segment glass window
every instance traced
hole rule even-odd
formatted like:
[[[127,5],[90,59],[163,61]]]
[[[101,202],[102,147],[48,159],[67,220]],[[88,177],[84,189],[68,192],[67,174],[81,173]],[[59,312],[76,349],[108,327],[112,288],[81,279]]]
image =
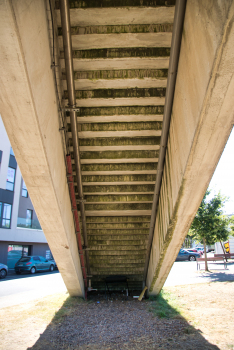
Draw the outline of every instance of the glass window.
[[[31,258],[32,257],[23,257],[18,261],[23,262],[29,262]]]
[[[15,173],[15,169],[10,167],[8,167],[7,178],[6,189],[12,191],[14,190]]]
[[[3,203],[2,220],[2,227],[6,228],[10,228],[11,220],[11,212],[12,206],[9,204]]]
[[[13,151],[12,146],[10,150],[10,155],[15,156]]]
[[[40,258],[35,256],[34,258],[33,256],[33,260],[36,261],[40,261]]]
[[[34,211],[30,210],[27,210],[26,221],[26,227],[32,227],[32,212]]]
[[[24,181],[23,180],[22,189],[22,196],[24,197],[28,197],[28,193],[27,188]]]
[[[48,261],[43,257],[40,256],[40,260],[43,262],[44,262]]]

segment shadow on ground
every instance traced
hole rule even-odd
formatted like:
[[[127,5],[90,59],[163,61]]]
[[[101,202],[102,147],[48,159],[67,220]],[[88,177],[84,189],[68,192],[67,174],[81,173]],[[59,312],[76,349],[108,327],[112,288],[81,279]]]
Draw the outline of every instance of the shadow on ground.
[[[214,268],[210,266],[208,266],[209,270],[207,273],[205,270],[200,270],[198,271],[202,274],[198,277],[202,277],[203,280],[204,278],[204,283],[209,282],[219,282],[234,281],[234,273],[230,272],[229,268],[230,266],[232,272],[233,270],[234,263],[228,263],[227,268],[228,269],[222,269],[221,271],[221,265],[219,269]]]
[[[97,294],[90,296],[88,302],[79,298],[69,297],[55,316],[44,332],[33,346],[27,349],[33,350],[56,349],[56,350],[65,349],[69,350],[88,349],[112,350],[139,349],[151,350],[154,349],[192,350],[203,349],[219,349],[218,347],[209,343],[202,335],[201,331],[193,327],[181,316],[179,308],[176,305],[176,300],[171,300],[169,293],[162,292],[157,298],[140,301],[130,298],[126,301],[126,296],[120,294],[114,293],[106,300],[104,294]]]

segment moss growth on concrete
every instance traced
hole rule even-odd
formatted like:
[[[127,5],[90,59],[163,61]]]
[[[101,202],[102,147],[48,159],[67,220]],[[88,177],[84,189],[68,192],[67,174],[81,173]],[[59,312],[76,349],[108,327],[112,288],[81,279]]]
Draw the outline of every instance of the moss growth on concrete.
[[[103,229],[89,230],[88,228],[87,233],[89,235],[90,239],[99,239],[103,238],[114,239],[130,239],[128,240],[137,239],[146,239],[148,234],[148,229],[144,229],[133,231],[135,230],[121,229],[122,230],[114,229]]]
[[[159,152],[157,150],[153,151],[137,150],[130,150],[126,151],[113,151],[93,152],[80,152],[80,155],[81,159],[117,159],[142,158],[158,158],[158,156]]]
[[[130,185],[116,185],[112,184],[114,185],[103,185],[87,186],[83,186],[84,193],[90,193],[101,192],[106,193],[113,192],[117,193],[126,192],[153,192],[154,190],[154,184],[150,184],[138,185],[134,184]],[[77,193],[77,188],[76,191]]]
[[[83,164],[81,167],[82,171],[130,171],[134,171],[138,170],[142,171],[147,170],[156,170],[157,168],[157,163],[112,163],[108,164],[104,163],[105,164]]]
[[[156,78],[160,79],[165,78],[167,78],[168,74],[168,69],[126,69],[124,70],[106,70],[84,71],[75,71],[74,74],[74,78],[75,80],[84,79],[95,80],[102,79],[106,80],[110,79],[133,79]],[[63,75],[63,79],[66,79],[66,75],[64,71]]]
[[[114,239],[106,239],[102,238],[98,239],[93,239],[90,237],[88,237],[88,244],[89,242],[90,246],[102,245],[106,245],[125,246],[129,247],[134,246],[145,246],[147,242],[147,240],[143,239],[137,239],[127,240],[121,239],[121,237],[118,239],[112,238]]]
[[[150,222],[150,216],[143,215],[141,216],[101,216],[103,217],[97,216],[89,216],[86,218],[86,222],[89,223],[123,223],[146,222]]]
[[[95,210],[93,211],[100,210],[106,211],[117,210],[151,210],[152,208],[152,204],[150,203],[125,203],[113,204],[107,203],[109,204],[85,204],[85,208],[88,212],[89,211]]]
[[[113,234],[113,231],[110,230],[109,235],[106,231],[106,234],[98,233],[94,235],[95,234],[90,235],[89,233],[88,237],[90,241],[106,239],[108,240],[129,241],[141,240],[146,241],[147,239],[147,234],[129,234],[127,231],[126,234]]]
[[[102,116],[121,115],[159,115],[157,114],[163,115],[164,111],[164,107],[162,106],[114,106],[112,107],[81,107],[80,109],[80,113],[76,115],[79,116]]]
[[[82,175],[82,181],[85,182],[122,182],[127,181],[125,182],[136,181],[155,181],[156,179],[156,175],[152,174],[138,174],[134,175]]]
[[[76,90],[75,95],[76,93],[76,99],[90,99],[95,98],[93,99],[107,98],[105,99],[112,98],[112,99],[119,98],[131,98],[152,97],[165,97],[166,92],[166,88],[132,88],[128,89],[106,89],[84,90]],[[64,98],[67,99],[68,97],[67,91],[64,91]]]
[[[129,230],[130,233],[133,230],[137,231],[136,232],[136,234],[139,229],[142,230],[148,230],[150,226],[150,223],[148,222],[127,222],[121,223],[117,222],[111,223],[103,223],[105,222],[97,223],[92,223],[88,222],[86,223],[88,232],[92,233],[93,231],[96,232],[96,230],[104,230],[109,229],[122,230],[120,229]]]
[[[170,243],[172,239],[177,222],[178,218],[178,211],[183,194],[185,185],[185,180],[183,180],[180,189],[174,209],[174,213],[171,219],[168,227],[167,230],[163,244],[161,248],[161,251],[159,260],[149,289],[149,292],[152,292],[155,284],[160,272],[160,270],[164,261],[165,256]],[[159,290],[158,293],[160,292]]]
[[[109,195],[99,196],[101,195],[95,196],[86,196],[87,203],[92,202],[109,202],[122,201],[126,202],[137,201],[153,201],[153,195],[143,194],[141,195],[137,194],[133,194],[131,195]]]
[[[134,137],[130,138],[118,137],[110,137],[106,138],[91,138],[79,139],[79,145],[82,146],[115,146],[134,145],[160,145],[160,137]]]
[[[125,123],[121,122],[117,122],[111,123],[113,122],[109,122],[107,123],[94,123],[80,124],[81,128],[81,131],[125,131],[146,130],[162,130],[162,122],[127,122]]]
[[[140,24],[118,25],[104,25],[100,26],[96,25],[92,26],[75,26],[71,27],[71,35],[78,35],[101,34],[109,34],[132,33],[149,33],[168,32],[172,32],[173,28],[173,24],[171,23],[166,23],[162,24]],[[58,29],[58,35],[61,36],[62,34],[62,29],[60,26]]]
[[[161,47],[151,48],[147,48],[144,47],[140,48],[113,48],[99,49],[79,50],[75,50],[71,53],[73,53],[73,59],[85,59],[112,58],[120,58],[143,57],[145,58],[150,57],[169,57],[170,55],[170,48]],[[64,58],[64,52],[61,52],[61,58]]]

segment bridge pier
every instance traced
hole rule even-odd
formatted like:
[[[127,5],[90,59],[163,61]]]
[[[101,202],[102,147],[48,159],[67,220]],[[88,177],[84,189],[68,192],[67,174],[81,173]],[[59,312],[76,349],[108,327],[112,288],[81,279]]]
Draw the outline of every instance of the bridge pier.
[[[150,294],[155,295],[159,293],[168,275],[210,181],[233,126],[234,118],[234,106],[233,102],[234,90],[234,49],[233,45],[234,35],[234,5],[231,0],[221,4],[217,1],[211,3],[201,1],[191,0],[187,2],[178,71],[169,135],[160,195],[147,279],[147,284]]]
[[[77,243],[66,176],[66,170],[61,136],[59,130],[59,123],[56,96],[51,61],[50,46],[45,4],[44,0],[32,1],[0,1],[0,87],[1,91],[0,98],[0,112],[19,166],[41,225],[58,266],[69,293],[74,296],[84,296],[84,285],[78,252]]]

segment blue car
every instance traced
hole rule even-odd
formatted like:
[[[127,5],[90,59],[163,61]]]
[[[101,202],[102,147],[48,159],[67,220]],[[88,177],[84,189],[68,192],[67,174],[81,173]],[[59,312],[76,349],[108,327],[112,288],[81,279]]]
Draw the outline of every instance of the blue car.
[[[179,253],[176,259],[176,261],[187,261],[185,260],[192,261],[196,261],[196,259],[200,257],[200,254],[195,252],[188,252],[187,250],[181,249],[180,249]]]
[[[34,274],[38,271],[53,271],[55,267],[55,262],[53,261],[49,261],[43,257],[41,256],[25,256],[27,257],[22,257],[15,265],[15,270],[16,274],[20,274],[22,272],[31,272],[29,273]]]

